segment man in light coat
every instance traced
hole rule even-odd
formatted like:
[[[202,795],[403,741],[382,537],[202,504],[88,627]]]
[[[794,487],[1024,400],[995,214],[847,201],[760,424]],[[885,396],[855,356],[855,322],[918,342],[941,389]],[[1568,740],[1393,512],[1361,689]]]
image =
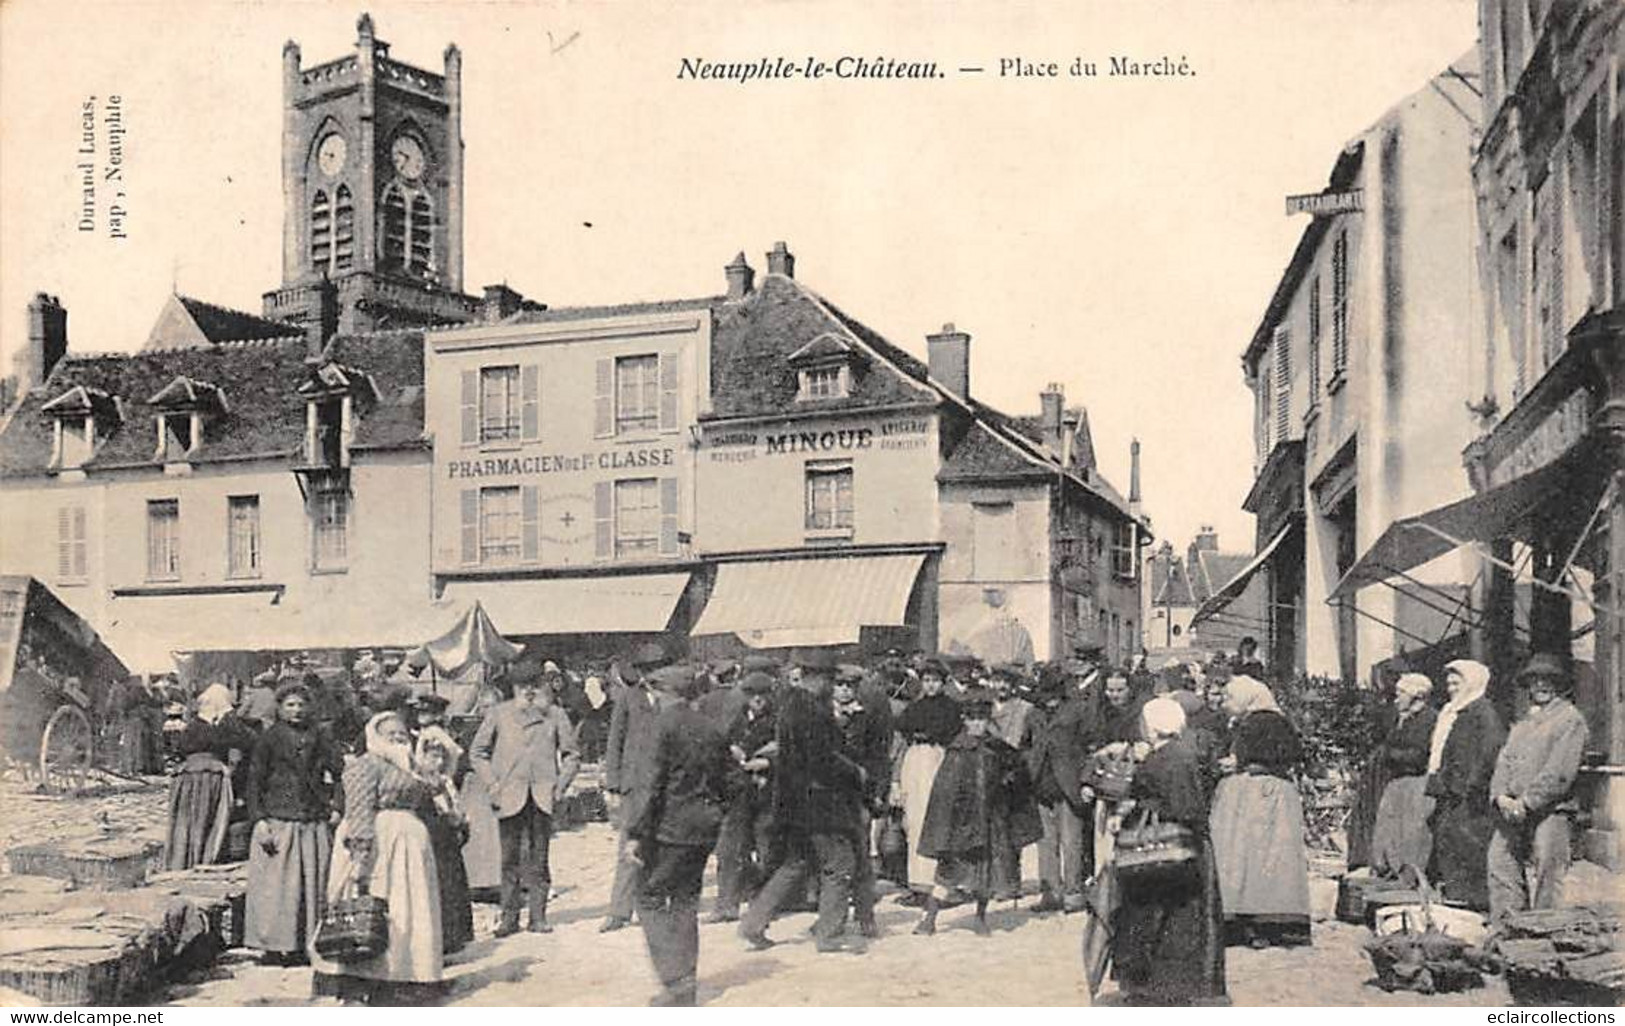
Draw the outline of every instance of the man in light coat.
[[[1529,709],[1512,727],[1497,759],[1489,790],[1496,820],[1487,855],[1489,902],[1492,923],[1510,912],[1554,908],[1561,904],[1563,881],[1570,864],[1572,793],[1589,732],[1583,716],[1561,692],[1567,692],[1570,678],[1557,656],[1537,653],[1519,674],[1519,681],[1528,689]]]
[[[545,917],[551,881],[549,854],[553,813],[580,766],[575,734],[565,713],[553,704],[536,667],[515,668],[514,698],[491,708],[479,728],[470,749],[471,766],[487,790],[498,822],[501,851],[501,918],[495,935],[505,936],[519,931],[520,887],[528,890],[529,931],[541,933],[552,932]]]

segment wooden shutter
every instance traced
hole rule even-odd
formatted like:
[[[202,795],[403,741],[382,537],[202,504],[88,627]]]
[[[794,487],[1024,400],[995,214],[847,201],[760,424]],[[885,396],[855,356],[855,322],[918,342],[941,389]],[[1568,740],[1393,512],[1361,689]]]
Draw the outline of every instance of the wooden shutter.
[[[659,357],[660,399],[659,418],[660,432],[675,432],[678,426],[678,397],[680,369],[677,353],[662,353]]]
[[[83,579],[87,574],[87,514],[83,506],[72,509],[72,530],[71,543],[72,553],[71,566],[73,577]]]
[[[58,516],[58,577],[64,579],[72,577],[72,510],[68,507],[59,507]]]
[[[596,361],[595,386],[594,436],[600,438],[614,436],[614,361],[610,358],[601,358]]]
[[[1284,326],[1277,326],[1274,335],[1275,358],[1274,362],[1275,384],[1275,434],[1278,441],[1284,441],[1288,438],[1290,425],[1291,371],[1289,330]]]
[[[461,445],[477,445],[479,438],[479,412],[478,408],[479,392],[479,376],[477,371],[467,370],[461,372]]]
[[[678,479],[673,477],[660,478],[660,555],[665,556],[674,556],[678,554]]]
[[[461,490],[461,563],[472,564],[479,562],[479,488],[470,488]]]
[[[526,485],[521,487],[521,538],[522,560],[528,562],[539,561],[540,532],[539,527],[539,488],[533,485]]]
[[[613,482],[607,481],[595,482],[594,507],[595,533],[595,559],[610,559],[613,554],[614,529],[613,520]]]
[[[536,441],[539,437],[539,364],[526,364],[521,367],[521,436],[523,441]]]

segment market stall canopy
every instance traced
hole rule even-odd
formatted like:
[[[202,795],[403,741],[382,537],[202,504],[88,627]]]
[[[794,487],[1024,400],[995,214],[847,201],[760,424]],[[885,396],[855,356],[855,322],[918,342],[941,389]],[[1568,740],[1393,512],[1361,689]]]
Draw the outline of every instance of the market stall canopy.
[[[905,626],[906,609],[925,555],[907,554],[841,556],[721,563],[711,598],[691,634],[700,635],[735,633],[745,644],[758,648],[806,647],[857,643],[862,626]]]
[[[525,647],[508,641],[500,634],[480,603],[476,602],[450,631],[410,652],[406,659],[416,665],[432,665],[438,674],[455,677],[473,665],[496,666],[504,665],[518,658]]]
[[[665,630],[691,576],[686,573],[667,573],[503,581],[498,582],[458,581],[447,584],[442,598],[454,602],[472,601],[487,608],[509,633],[522,636],[600,633],[657,633]]]
[[[1268,564],[1271,558],[1288,537],[1302,528],[1301,518],[1295,515],[1279,530],[1266,546],[1255,555],[1240,571],[1199,606],[1192,618],[1192,627],[1218,614],[1245,592],[1253,577]]]
[[[19,657],[27,651],[31,660],[49,665],[49,672],[80,677],[83,688],[93,689],[130,675],[128,667],[104,642],[92,626],[58,598],[45,584],[27,575],[0,575],[0,693],[10,688]]]
[[[1543,522],[1559,517],[1590,514],[1607,485],[1608,474],[1598,472],[1590,446],[1578,445],[1554,461],[1496,487],[1443,506],[1393,522],[1345,574],[1327,600],[1336,604],[1364,586],[1407,572],[1467,544],[1501,539],[1534,540]]]

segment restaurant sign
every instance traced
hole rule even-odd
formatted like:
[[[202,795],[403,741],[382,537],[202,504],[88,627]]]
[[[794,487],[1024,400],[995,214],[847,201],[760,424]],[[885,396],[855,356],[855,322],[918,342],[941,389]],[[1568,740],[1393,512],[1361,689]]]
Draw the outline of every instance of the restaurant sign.
[[[1363,211],[1363,190],[1356,189],[1345,192],[1324,192],[1308,194],[1290,195],[1286,198],[1286,214],[1290,216],[1301,213],[1308,213],[1317,217]]]

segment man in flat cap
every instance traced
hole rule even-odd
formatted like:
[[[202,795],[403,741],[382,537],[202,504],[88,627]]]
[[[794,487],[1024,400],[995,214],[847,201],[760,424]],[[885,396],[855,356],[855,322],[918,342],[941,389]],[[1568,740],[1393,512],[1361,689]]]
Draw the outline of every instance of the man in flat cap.
[[[695,707],[703,686],[695,669],[679,665],[661,668],[649,676],[659,706],[650,756],[638,767],[639,780],[624,808],[626,841],[636,849],[622,854],[621,861],[640,865],[637,908],[649,953],[664,990],[650,1004],[674,1006],[695,1005],[699,946],[698,907],[704,869],[719,833],[725,796],[735,772],[722,728]]]
[[[641,767],[653,751],[657,700],[644,679],[667,662],[664,651],[658,644],[648,643],[638,647],[627,662],[613,665],[611,675],[620,677],[621,685],[615,692],[604,760],[604,780],[612,817],[622,826],[621,841],[624,848],[626,839],[621,807],[636,799]],[[617,863],[608,913],[599,932],[609,932],[623,928],[632,920],[638,888],[638,866],[630,861],[622,860]]]
[[[1576,808],[1572,793],[1588,737],[1586,720],[1568,698],[1573,679],[1557,655],[1535,654],[1519,674],[1518,683],[1527,690],[1529,710],[1512,726],[1500,751],[1489,787],[1496,821],[1487,856],[1489,902],[1492,923],[1510,912],[1558,907],[1561,903],[1563,882],[1570,864],[1571,818]]]
[[[879,935],[874,912],[877,901],[877,874],[871,848],[874,814],[886,810],[891,777],[891,743],[893,736],[893,718],[888,697],[861,666],[840,663],[836,669],[832,694],[834,715],[842,735],[842,752],[866,772],[866,788],[852,799],[852,817],[857,826],[852,841],[857,856],[853,882],[853,911],[860,933],[869,938]]]
[[[730,752],[743,775],[740,786],[729,795],[723,823],[717,844],[718,884],[716,904],[710,922],[737,922],[743,896],[763,882],[772,851],[771,815],[772,811],[771,768],[776,751],[774,718],[771,697],[776,683],[766,672],[748,671],[736,687],[744,700],[744,708],[725,727]]]
[[[501,917],[496,933],[499,937],[518,932],[521,887],[528,892],[530,932],[551,932],[546,916],[551,881],[549,854],[554,806],[565,794],[580,764],[575,733],[563,711],[553,704],[537,667],[523,665],[512,670],[514,697],[492,708],[484,718],[469,749],[472,768],[484,786],[498,820],[501,854]]]
[[[823,650],[814,649],[797,660],[801,671],[797,684],[785,690],[777,724],[778,759],[774,767],[774,823],[782,860],[769,880],[751,902],[739,928],[742,936],[753,948],[762,949],[774,943],[766,937],[766,927],[779,907],[800,889],[808,869],[816,866],[819,877],[818,918],[813,930],[819,952],[841,951],[858,852],[853,840],[859,828],[855,813],[868,781],[866,771],[843,752],[843,741],[829,698],[835,659]]]

